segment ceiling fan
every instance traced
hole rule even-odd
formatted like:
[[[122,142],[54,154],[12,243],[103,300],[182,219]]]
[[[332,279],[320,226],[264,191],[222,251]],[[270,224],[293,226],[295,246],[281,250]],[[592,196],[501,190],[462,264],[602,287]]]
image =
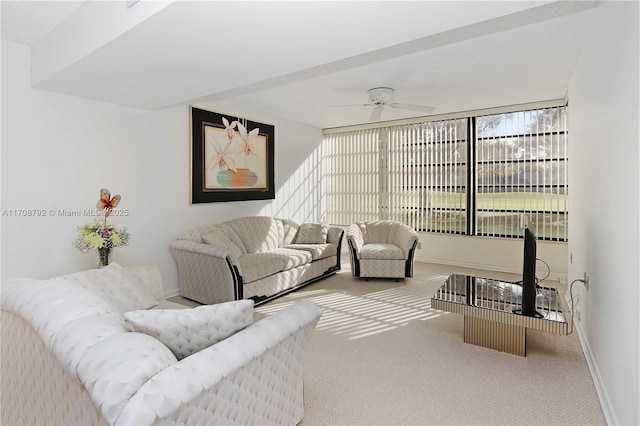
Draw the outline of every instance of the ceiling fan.
[[[373,107],[368,121],[379,121],[382,113],[385,107],[428,113],[432,113],[436,108],[429,106],[403,103],[391,102],[394,93],[394,89],[387,87],[376,87],[368,90],[368,94],[370,102],[365,104],[353,105],[343,105],[346,106],[354,106]]]

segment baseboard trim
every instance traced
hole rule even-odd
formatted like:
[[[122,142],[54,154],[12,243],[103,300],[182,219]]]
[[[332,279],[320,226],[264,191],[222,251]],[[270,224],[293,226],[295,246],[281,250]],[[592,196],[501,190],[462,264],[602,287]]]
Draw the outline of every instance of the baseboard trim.
[[[599,398],[605,419],[608,425],[615,425],[619,424],[611,403],[608,393],[600,375],[598,367],[583,329],[582,324],[578,321],[574,321],[573,326],[578,336],[579,341],[595,386],[598,397]],[[570,301],[568,291],[565,295],[565,301],[567,302],[567,306],[570,306]]]
[[[165,294],[165,298],[168,299],[172,297],[178,296],[179,294],[179,289],[173,289],[169,291],[166,291]]]
[[[510,273],[520,273],[523,271],[498,265],[490,265],[471,262],[460,261],[456,260],[448,259],[419,256],[416,254],[415,260],[417,261],[435,264],[454,266],[492,271]]]

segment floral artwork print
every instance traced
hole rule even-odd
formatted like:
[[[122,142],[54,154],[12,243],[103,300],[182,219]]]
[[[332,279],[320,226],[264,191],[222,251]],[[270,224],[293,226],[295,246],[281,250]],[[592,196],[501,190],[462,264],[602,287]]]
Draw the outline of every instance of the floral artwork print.
[[[191,106],[189,110],[190,116],[190,144],[191,148],[190,181],[190,204],[218,202],[260,200],[275,200],[275,179],[274,175],[275,161],[275,125],[259,122],[201,109]]]
[[[209,189],[224,188],[236,189],[249,188],[265,188],[267,172],[266,165],[266,137],[261,135],[258,127],[248,130],[241,120],[231,120],[223,116],[221,126],[205,125],[204,129],[205,151],[205,188]]]

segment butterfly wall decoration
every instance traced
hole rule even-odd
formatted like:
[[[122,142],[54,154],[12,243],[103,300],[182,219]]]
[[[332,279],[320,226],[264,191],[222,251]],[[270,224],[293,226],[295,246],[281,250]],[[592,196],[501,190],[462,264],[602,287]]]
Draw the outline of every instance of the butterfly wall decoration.
[[[117,206],[121,199],[121,195],[117,194],[112,197],[110,191],[107,189],[100,189],[100,198],[97,204],[98,210],[105,210],[105,219],[110,215],[113,209]]]

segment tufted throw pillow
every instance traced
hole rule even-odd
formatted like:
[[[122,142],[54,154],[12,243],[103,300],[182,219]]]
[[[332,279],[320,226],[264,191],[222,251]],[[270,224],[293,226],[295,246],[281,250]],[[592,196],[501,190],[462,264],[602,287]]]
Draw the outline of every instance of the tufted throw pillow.
[[[328,230],[328,225],[319,223],[305,223],[300,225],[297,236],[295,242],[297,244],[321,244],[326,243],[327,236]]]
[[[182,359],[216,343],[230,336],[253,323],[253,308],[254,302],[250,300],[240,300],[211,305],[204,305],[191,309],[141,310],[124,313],[124,317],[136,332],[145,333],[157,339],[166,345],[175,355],[178,360]]]

